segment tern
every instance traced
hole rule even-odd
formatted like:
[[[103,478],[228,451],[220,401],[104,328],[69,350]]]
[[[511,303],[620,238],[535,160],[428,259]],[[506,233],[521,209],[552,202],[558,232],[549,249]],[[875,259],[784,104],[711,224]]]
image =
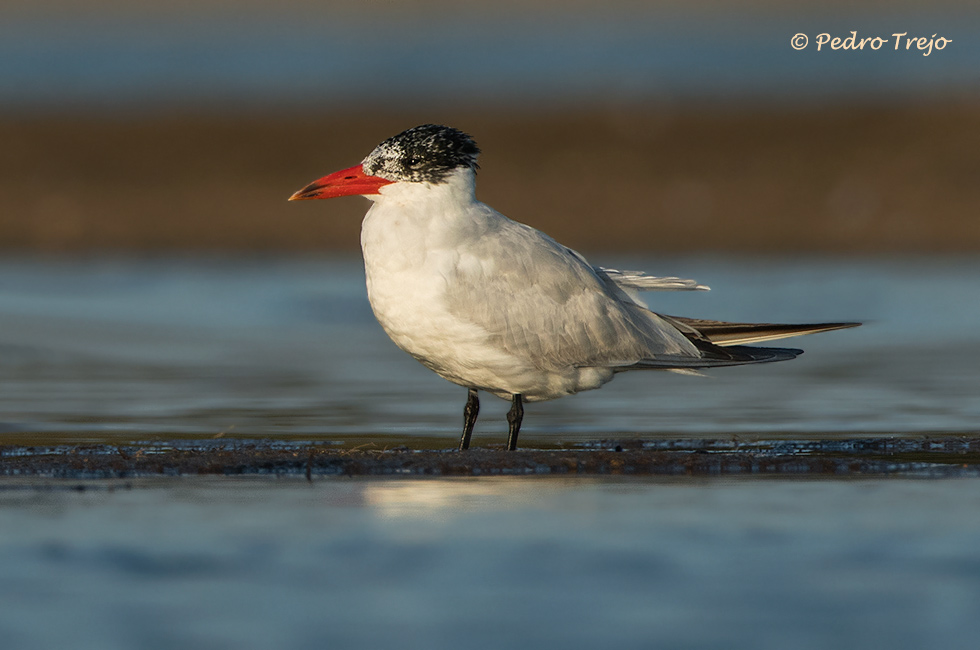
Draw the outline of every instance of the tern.
[[[289,200],[324,199],[361,194],[373,202],[362,223],[361,240],[368,297],[377,320],[394,343],[444,379],[469,389],[459,450],[467,450],[479,410],[479,390],[509,400],[507,449],[516,449],[525,403],[548,400],[598,388],[625,371],[654,369],[696,374],[699,369],[787,360],[803,353],[797,349],[748,346],[744,344],[858,326],[850,322],[805,324],[735,323],[670,316],[652,312],[637,294],[646,290],[707,290],[692,280],[593,266],[582,255],[533,228],[506,217],[474,197],[479,148],[468,134],[447,126],[428,124],[411,128],[380,143],[360,164],[322,177],[292,195]]]

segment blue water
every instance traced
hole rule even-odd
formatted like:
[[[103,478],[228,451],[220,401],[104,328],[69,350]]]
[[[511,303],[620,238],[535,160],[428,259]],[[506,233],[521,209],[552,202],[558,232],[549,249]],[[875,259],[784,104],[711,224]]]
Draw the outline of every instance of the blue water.
[[[980,604],[980,500],[974,481],[625,481],[493,479],[391,481],[335,479],[320,480],[163,479],[136,483],[134,488],[42,491],[19,490],[8,480],[0,484],[0,634],[5,648],[27,650],[67,647],[82,650],[189,648],[426,648],[724,648],[755,650],[866,648],[967,650],[977,647]]]
[[[113,480],[0,479],[0,645],[11,650],[170,648],[496,648],[500,647],[810,649],[860,647],[973,649],[980,630],[980,499],[973,480],[490,479],[200,478]],[[393,346],[372,319],[357,258],[256,258],[63,259],[7,257],[0,270],[0,443],[25,437],[77,440],[226,435],[287,436],[396,445],[423,436],[451,448],[458,434],[465,391],[436,377]],[[680,435],[830,437],[875,432],[977,431],[980,364],[980,305],[975,299],[980,262],[973,259],[632,259],[594,254],[595,262],[693,277],[713,286],[711,293],[647,294],[655,308],[696,316],[766,320],[868,319],[863,328],[798,339],[808,353],[789,363],[717,370],[708,379],[653,373],[621,376],[601,390],[526,408],[524,441],[527,446],[626,434],[655,439]],[[506,403],[486,398],[473,443],[502,442]]]
[[[63,259],[8,257],[0,263],[0,430],[6,434],[35,433],[78,440],[110,437],[250,435],[326,438],[355,445],[360,438],[429,436],[450,446],[459,429],[465,390],[434,375],[394,346],[376,323],[367,303],[359,258],[113,258]],[[695,278],[712,286],[712,292],[649,293],[650,306],[664,313],[730,320],[790,322],[864,320],[864,327],[795,339],[807,353],[792,362],[713,370],[705,378],[655,372],[627,373],[599,390],[527,407],[522,437],[544,443],[590,440],[609,435],[668,436],[841,436],[880,433],[975,432],[980,421],[980,304],[976,300],[980,262],[968,258],[852,259],[625,258],[615,255],[592,255],[593,262]],[[500,442],[507,403],[487,396],[473,442]]]
[[[244,11],[237,15],[178,14],[166,19],[130,12],[125,16],[87,13],[10,16],[0,23],[0,111],[153,108],[208,105],[265,108],[339,106],[370,110],[415,105],[527,105],[578,102],[732,100],[767,105],[775,101],[801,101],[806,104],[838,100],[930,101],[941,95],[976,93],[975,71],[980,63],[980,13],[964,9],[872,13],[846,9],[747,13],[718,6],[712,12],[606,10],[599,14],[573,10],[506,17],[484,15],[475,11],[435,12],[309,13],[304,6],[267,15]],[[860,38],[895,34],[952,39],[942,51],[896,51],[892,42],[876,51],[815,51],[817,35],[824,32],[843,38],[855,30]],[[789,43],[796,33],[808,33],[812,46],[795,52]]]

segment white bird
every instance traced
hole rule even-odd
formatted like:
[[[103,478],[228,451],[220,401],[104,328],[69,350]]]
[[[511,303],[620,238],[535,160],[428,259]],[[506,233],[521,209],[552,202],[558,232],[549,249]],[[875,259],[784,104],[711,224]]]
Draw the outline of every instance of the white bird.
[[[798,349],[746,347],[742,344],[850,327],[859,323],[832,323],[793,325],[729,323],[654,314],[636,295],[639,290],[707,290],[695,281],[592,266],[584,257],[535,229],[511,220],[475,198],[475,175],[480,151],[470,136],[450,127],[428,124],[409,129],[380,143],[359,165],[320,178],[290,197],[290,201],[362,194],[374,202],[362,222],[361,239],[368,296],[376,318],[395,344],[440,376],[469,390],[459,450],[467,449],[479,409],[478,390],[510,400],[508,449],[515,450],[525,402],[548,400],[600,387],[624,370],[653,369],[693,372],[701,368],[787,360],[802,353]]]

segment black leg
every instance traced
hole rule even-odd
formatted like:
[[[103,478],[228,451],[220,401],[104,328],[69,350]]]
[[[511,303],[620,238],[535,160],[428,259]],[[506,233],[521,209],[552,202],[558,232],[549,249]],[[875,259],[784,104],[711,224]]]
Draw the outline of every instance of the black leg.
[[[512,406],[507,415],[507,419],[509,426],[508,441],[507,446],[508,450],[516,450],[518,436],[523,416],[522,394],[514,394],[512,400]]]
[[[479,404],[478,393],[476,389],[469,389],[467,402],[464,408],[464,425],[462,435],[459,446],[460,451],[468,449],[473,429],[479,413]]]

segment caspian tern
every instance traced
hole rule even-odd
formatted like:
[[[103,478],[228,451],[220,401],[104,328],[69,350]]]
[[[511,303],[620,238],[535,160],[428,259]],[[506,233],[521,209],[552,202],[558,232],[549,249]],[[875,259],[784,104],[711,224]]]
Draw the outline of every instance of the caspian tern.
[[[428,124],[407,130],[382,142],[359,164],[318,179],[291,196],[290,200],[321,199],[360,194],[374,202],[363,220],[361,238],[368,296],[377,320],[396,345],[442,377],[469,390],[459,450],[467,449],[479,409],[478,390],[511,400],[507,449],[515,450],[525,402],[548,400],[603,386],[619,372],[644,368],[692,373],[701,368],[789,360],[803,353],[798,349],[749,347],[743,344],[851,327],[860,323],[778,324],[736,323],[675,317],[654,313],[636,296],[640,290],[702,290],[708,288],[690,280],[592,266],[584,257],[537,230],[507,218],[475,198],[475,176],[480,150],[469,135],[450,127]]]

